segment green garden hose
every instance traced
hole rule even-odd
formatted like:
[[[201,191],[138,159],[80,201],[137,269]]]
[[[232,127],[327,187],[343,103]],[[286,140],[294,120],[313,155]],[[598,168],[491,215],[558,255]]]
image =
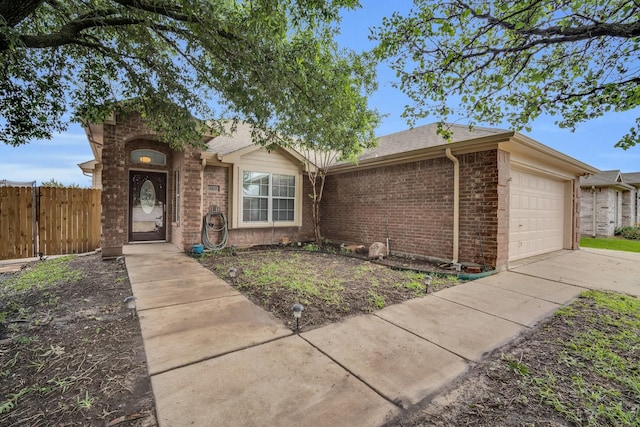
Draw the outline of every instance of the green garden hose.
[[[226,246],[228,237],[227,219],[224,213],[219,211],[209,211],[204,218],[201,234],[201,239],[204,246],[210,250],[221,250]],[[209,234],[210,230],[213,233],[221,233],[220,242],[216,244],[212,243]],[[211,221],[216,215],[220,217],[221,226],[216,228],[216,223]]]

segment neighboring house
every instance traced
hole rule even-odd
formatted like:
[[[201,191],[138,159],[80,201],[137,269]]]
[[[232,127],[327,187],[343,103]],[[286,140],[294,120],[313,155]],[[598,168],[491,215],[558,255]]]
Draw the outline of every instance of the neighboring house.
[[[506,130],[452,126],[453,139],[449,144],[436,134],[436,125],[427,125],[380,138],[377,148],[364,153],[357,164],[339,163],[329,169],[321,211],[321,226],[324,237],[335,242],[370,244],[376,241],[387,243],[393,253],[429,258],[450,262],[475,263],[503,269],[513,260],[561,249],[577,249],[579,240],[579,177],[598,170],[520,134]],[[146,128],[139,115],[120,115],[110,122],[89,126],[87,133],[96,157],[94,170],[101,175],[103,214],[103,257],[120,256],[124,244],[146,241],[169,241],[186,250],[198,241],[205,214],[216,209],[228,216],[228,245],[278,244],[285,237],[292,241],[312,240],[310,186],[304,172],[312,165],[294,150],[280,149],[269,152],[251,143],[249,129],[240,125],[235,135],[211,138],[204,153],[190,147],[182,151],[174,151]]]
[[[634,226],[640,223],[640,213],[639,204],[640,172],[632,173],[622,173],[618,170],[602,171],[603,172],[580,178],[581,220],[580,228],[583,235],[598,236],[613,236],[616,228],[626,226]]]

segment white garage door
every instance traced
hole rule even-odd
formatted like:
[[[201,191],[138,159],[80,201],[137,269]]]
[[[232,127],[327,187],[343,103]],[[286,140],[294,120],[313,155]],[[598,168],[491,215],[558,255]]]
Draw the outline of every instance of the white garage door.
[[[509,260],[514,260],[562,249],[564,245],[565,203],[565,183],[551,178],[511,169],[510,200]]]

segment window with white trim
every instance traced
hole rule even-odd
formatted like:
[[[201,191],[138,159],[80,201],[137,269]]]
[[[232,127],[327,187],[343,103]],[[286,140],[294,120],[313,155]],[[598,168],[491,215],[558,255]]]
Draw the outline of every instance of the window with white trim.
[[[261,223],[294,222],[296,218],[295,212],[296,200],[296,175],[290,175],[251,171],[243,171],[242,178],[242,223]]]

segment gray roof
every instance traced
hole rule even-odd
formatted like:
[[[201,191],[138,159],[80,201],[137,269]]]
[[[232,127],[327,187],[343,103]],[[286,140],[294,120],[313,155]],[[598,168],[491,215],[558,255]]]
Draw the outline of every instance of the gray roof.
[[[373,158],[414,151],[419,149],[444,145],[450,143],[437,133],[438,125],[434,123],[383,136],[379,138],[377,147],[366,151],[359,157],[360,161]],[[502,134],[511,134],[511,131],[502,129],[494,128],[474,127],[470,130],[469,125],[461,125],[449,124],[444,126],[453,134],[450,142],[458,142]]]
[[[230,121],[224,125],[225,133],[213,138],[207,143],[208,147],[207,152],[211,152],[223,155],[226,155],[242,149],[248,146],[254,145],[251,135],[251,126],[242,122],[237,123],[236,129],[232,134],[231,130],[232,126]]]
[[[640,185],[640,172],[634,172],[632,173],[622,173],[622,178],[626,183],[634,185]]]
[[[582,177],[580,179],[580,186],[605,186],[619,184],[622,180],[619,170],[610,170],[608,171],[603,171],[599,173],[593,175]]]
[[[608,170],[610,171],[605,171],[589,176],[584,176],[580,178],[580,187],[589,187],[593,186],[598,187],[615,187],[627,189],[633,189],[632,184],[637,185],[640,181],[640,173],[631,173],[621,174],[619,170]]]
[[[358,159],[363,160],[408,152],[424,148],[444,145],[449,142],[437,133],[437,124],[433,123],[384,136],[378,138],[377,147],[365,151]],[[239,122],[235,131],[231,134],[231,123],[225,125],[225,134],[213,138],[207,143],[208,147],[207,151],[223,155],[229,154],[254,144],[251,137],[251,126],[245,123]],[[471,131],[467,125],[453,125],[445,125],[452,133],[451,142],[458,142],[502,134],[511,134],[508,130],[494,128],[474,127]]]

